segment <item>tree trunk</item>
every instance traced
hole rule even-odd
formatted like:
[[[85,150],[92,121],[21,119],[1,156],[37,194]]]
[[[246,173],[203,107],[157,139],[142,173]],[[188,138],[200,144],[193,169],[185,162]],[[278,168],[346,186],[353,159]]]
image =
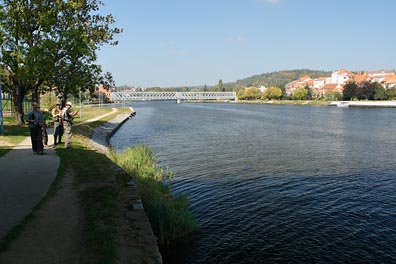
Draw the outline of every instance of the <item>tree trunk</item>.
[[[40,103],[39,98],[39,96],[38,87],[34,87],[33,89],[32,96],[32,101],[35,102]]]
[[[16,122],[19,124],[24,124],[24,117],[23,102],[26,94],[25,89],[21,88],[17,88],[12,94],[13,100],[13,104],[15,115]]]

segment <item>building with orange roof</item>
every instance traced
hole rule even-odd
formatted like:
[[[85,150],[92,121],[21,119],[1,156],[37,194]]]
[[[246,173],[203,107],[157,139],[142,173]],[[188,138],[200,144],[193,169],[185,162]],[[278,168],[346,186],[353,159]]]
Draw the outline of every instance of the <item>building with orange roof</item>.
[[[297,80],[295,80],[286,84],[285,86],[286,94],[290,96],[290,95],[294,93],[295,90],[299,88],[308,86],[311,87],[313,86],[313,80],[310,76],[306,75],[304,76],[303,76]]]
[[[328,93],[337,93],[335,92],[342,93],[343,91],[344,84],[338,84],[328,83],[323,86],[324,87],[318,88],[312,88],[312,91],[315,97],[320,97],[325,95]]]
[[[331,77],[319,77],[321,78],[314,79],[313,82],[313,88],[318,89],[322,88],[325,84],[330,83],[331,83]]]
[[[395,75],[395,72],[387,70],[377,70],[375,71],[368,71],[367,73],[369,77],[371,82],[375,82],[382,83],[384,82],[386,77],[388,76]]]
[[[357,74],[353,76],[351,80],[357,82],[364,82],[370,80],[369,76],[367,75],[369,74],[363,73],[359,73],[361,74]]]
[[[386,75],[384,82],[383,81],[385,89],[387,89],[391,88],[396,87],[396,75],[388,75],[387,77]]]
[[[103,85],[99,85],[98,88],[99,94],[101,94],[108,98],[110,98],[111,94],[111,92],[109,90],[105,89]]]
[[[344,84],[353,77],[355,76],[355,74],[345,69],[340,69],[342,70],[334,71],[332,74],[331,79],[332,77],[331,83],[342,84]]]

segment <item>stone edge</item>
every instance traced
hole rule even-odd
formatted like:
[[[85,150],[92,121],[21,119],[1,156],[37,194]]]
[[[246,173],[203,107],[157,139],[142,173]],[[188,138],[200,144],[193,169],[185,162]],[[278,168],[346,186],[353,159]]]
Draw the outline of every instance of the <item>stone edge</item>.
[[[119,259],[117,263],[148,263],[162,263],[162,257],[159,251],[157,243],[147,216],[145,212],[136,186],[133,180],[130,180],[125,188],[123,195],[126,201],[125,208],[125,218],[121,227],[122,231],[121,237],[119,243]],[[109,140],[118,130],[122,125],[136,115],[136,112],[131,108],[131,114],[120,114],[117,117],[94,129],[94,132],[90,141],[91,146],[101,153],[107,155],[109,152]],[[116,164],[112,163],[114,168],[120,177],[125,176],[131,177],[127,172]]]

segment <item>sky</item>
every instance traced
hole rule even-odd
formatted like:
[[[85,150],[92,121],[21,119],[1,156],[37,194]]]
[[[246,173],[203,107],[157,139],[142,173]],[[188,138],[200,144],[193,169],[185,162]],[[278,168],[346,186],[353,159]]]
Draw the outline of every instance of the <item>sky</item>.
[[[103,46],[98,53],[98,62],[104,70],[112,73],[117,86],[126,85],[136,87],[175,87],[183,86],[216,85],[220,79],[225,83],[232,82],[255,75],[275,71],[299,69],[326,70],[331,71],[342,69],[353,71],[386,69],[391,70],[396,69],[396,1],[392,0],[103,0],[102,14],[112,14],[116,20],[115,26],[124,29],[116,38],[120,43],[116,46]]]

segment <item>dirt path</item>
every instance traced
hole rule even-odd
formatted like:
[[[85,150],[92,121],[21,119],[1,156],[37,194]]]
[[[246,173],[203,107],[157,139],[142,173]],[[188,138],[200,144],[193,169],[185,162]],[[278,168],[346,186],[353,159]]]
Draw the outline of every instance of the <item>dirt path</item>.
[[[29,223],[21,236],[11,244],[10,249],[0,255],[0,263],[5,264],[14,263],[12,264],[27,263],[33,264],[54,263],[80,263],[80,254],[82,246],[81,239],[82,214],[80,208],[77,193],[73,185],[74,177],[74,173],[68,172],[62,179],[61,183],[56,195],[44,204],[39,210],[35,212],[35,218]]]

